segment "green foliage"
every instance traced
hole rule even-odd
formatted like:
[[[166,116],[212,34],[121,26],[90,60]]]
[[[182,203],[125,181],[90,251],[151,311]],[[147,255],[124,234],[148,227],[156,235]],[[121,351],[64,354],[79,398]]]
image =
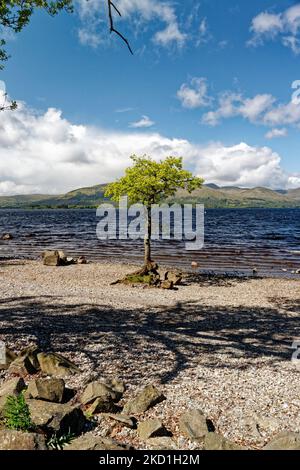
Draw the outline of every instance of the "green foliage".
[[[154,204],[158,204],[169,197],[174,196],[179,188],[187,190],[189,193],[201,187],[203,183],[203,179],[193,176],[190,172],[183,169],[182,158],[176,158],[171,156],[159,162],[155,161],[149,157],[145,156],[141,157],[136,156],[132,156],[133,166],[126,169],[125,176],[115,182],[108,185],[104,196],[111,197],[114,201],[118,202],[121,197],[127,195],[131,203],[141,203],[148,207]]]
[[[51,436],[47,442],[47,445],[48,449],[53,450],[63,450],[65,446],[70,444],[75,437],[74,435],[69,432],[68,434],[58,435],[55,433]]]
[[[139,284],[139,283],[151,285],[153,281],[153,276],[149,275],[143,275],[134,274],[130,275],[127,275],[125,279],[129,282],[135,284]]]
[[[36,10],[41,9],[45,10],[49,15],[54,16],[62,10],[65,10],[69,12],[73,11],[73,0],[54,0],[50,1],[44,0],[9,0],[11,1],[0,0],[0,28],[8,28],[16,33],[20,32],[30,21],[31,17]],[[5,40],[0,38],[0,62],[7,60],[8,56],[5,50]],[[0,65],[1,69],[4,65]]]
[[[10,396],[7,398],[3,412],[5,426],[9,429],[16,430],[25,431],[29,431],[34,428],[31,418],[29,408],[26,402],[23,394],[22,393],[17,396]]]

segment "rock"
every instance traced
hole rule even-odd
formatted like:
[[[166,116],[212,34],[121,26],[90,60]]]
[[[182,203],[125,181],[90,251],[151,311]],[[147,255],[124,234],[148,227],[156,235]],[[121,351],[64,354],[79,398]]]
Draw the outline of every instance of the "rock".
[[[296,269],[296,274],[299,275],[300,273],[300,269],[298,269],[297,271]]]
[[[284,432],[279,434],[266,445],[263,449],[264,450],[300,450],[300,433],[290,432]]]
[[[147,439],[156,437],[166,435],[166,430],[162,423],[159,419],[150,419],[140,423],[138,426],[138,431],[139,437],[143,440],[147,440]]]
[[[192,262],[191,264],[192,268],[198,268],[198,266],[199,266],[197,262]]]
[[[76,451],[90,451],[113,450],[117,450],[122,451],[131,449],[127,446],[119,443],[111,439],[95,436],[91,433],[87,433],[75,439],[68,445],[63,450]]]
[[[65,264],[68,265],[72,265],[76,264],[76,260],[75,259],[71,257],[67,257],[65,260]]]
[[[204,450],[223,451],[245,450],[247,450],[246,448],[232,442],[228,440],[219,434],[213,432],[209,432],[211,433],[206,434],[204,441]]]
[[[168,272],[167,275],[167,280],[173,283],[174,286],[176,286],[180,284],[182,280],[182,274],[180,273],[172,272]]]
[[[1,239],[5,241],[12,240],[14,238],[12,234],[8,233],[4,234],[3,234],[1,238]]]
[[[117,401],[119,401],[122,397],[126,390],[126,385],[124,381],[115,378],[113,379],[108,381],[107,384],[117,395]]]
[[[47,450],[44,436],[40,434],[32,433],[25,433],[20,431],[16,431],[4,429],[0,431],[0,450],[15,450],[19,451],[26,450],[30,451],[33,450]]]
[[[123,412],[130,415],[140,414],[146,411],[150,408],[166,399],[163,394],[159,392],[157,388],[151,385],[149,385],[142,390],[137,396],[125,404]]]
[[[179,428],[182,433],[190,440],[199,442],[199,443],[203,442],[205,437],[208,433],[210,431],[208,426],[208,422],[204,414],[199,410],[196,409],[185,412],[179,419]]]
[[[5,350],[5,360],[3,364],[0,361],[0,370],[7,370],[12,362],[17,358],[17,356],[13,351],[6,347]]]
[[[72,362],[59,354],[53,353],[39,353],[37,356],[40,367],[42,372],[48,375],[54,375],[58,377],[70,376],[80,372],[79,368]]]
[[[40,368],[39,362],[37,358],[38,352],[39,354],[39,349],[35,346],[31,346],[21,351],[17,358],[10,364],[9,369],[9,373],[15,374],[23,377],[37,373]]]
[[[13,378],[3,383],[0,389],[0,397],[6,397],[15,395],[19,395],[26,387],[24,380],[21,378]]]
[[[100,398],[104,401],[111,402],[111,401],[115,402],[119,401],[122,395],[119,391],[114,390],[106,384],[99,382],[90,382],[85,389],[80,398],[81,404],[86,405],[92,403],[97,399]]]
[[[175,442],[172,438],[168,437],[155,437],[157,438],[152,438],[147,441],[148,446],[153,450],[178,450],[178,448]]]
[[[86,260],[85,256],[80,256],[77,260],[77,264],[87,264],[87,258]]]
[[[111,398],[112,397],[99,397],[94,400],[86,410],[89,415],[92,415],[100,413],[109,413],[109,412],[113,413],[117,411],[118,411],[118,409],[115,404]]]
[[[29,383],[28,388],[26,392],[26,397],[36,399],[57,403],[62,403],[65,389],[65,383],[63,379],[53,378],[47,379],[38,379],[34,380]]]
[[[61,264],[60,256],[58,251],[46,251],[42,254],[43,260],[43,264],[46,266],[60,266]]]
[[[111,419],[127,427],[132,429],[136,429],[136,420],[132,418],[127,415],[121,414],[115,414],[107,413],[102,415],[104,416],[102,417],[106,417]]]
[[[162,282],[167,280],[168,279],[167,275],[168,277],[168,270],[159,268],[158,270],[159,278],[160,276],[160,281],[162,281]]]
[[[71,433],[71,434],[78,435],[84,430],[86,420],[82,411],[79,407],[66,404],[59,404],[38,400],[29,399],[27,401],[29,408],[32,421],[35,425],[44,429],[48,432],[55,433],[59,435]]]
[[[164,281],[163,280],[160,284],[160,287],[163,289],[168,290],[172,290],[174,286],[173,282],[172,282],[168,280]]]

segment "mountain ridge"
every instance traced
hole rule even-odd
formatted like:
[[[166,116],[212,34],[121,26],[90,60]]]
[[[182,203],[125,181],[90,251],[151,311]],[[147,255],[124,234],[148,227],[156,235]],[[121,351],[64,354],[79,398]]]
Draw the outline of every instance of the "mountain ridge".
[[[202,188],[197,190],[190,194],[183,190],[179,190],[174,198],[168,200],[168,202],[189,203],[202,203],[208,208],[300,208],[300,188],[289,190],[273,190],[265,187],[243,188],[232,186],[226,186],[222,187],[214,184],[205,184]],[[94,186],[84,187],[70,191],[64,194],[56,195],[37,194],[29,195],[0,196],[0,209],[36,209],[79,208],[93,208],[104,202],[110,201],[104,196],[106,184],[99,184]]]

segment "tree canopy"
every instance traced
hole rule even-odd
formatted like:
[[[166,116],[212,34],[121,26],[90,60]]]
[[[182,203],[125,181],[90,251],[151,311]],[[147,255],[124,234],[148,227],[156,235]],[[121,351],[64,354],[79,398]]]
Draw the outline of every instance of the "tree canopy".
[[[125,170],[125,175],[117,181],[108,185],[106,192],[106,197],[111,197],[114,201],[118,202],[121,196],[127,195],[131,203],[143,203],[147,208],[154,204],[158,204],[169,197],[173,197],[178,189],[186,189],[189,193],[203,185],[203,179],[198,177],[194,177],[191,172],[183,169],[183,159],[170,156],[165,159],[158,162],[147,156],[139,157],[135,155],[131,157],[133,165]]]
[[[166,199],[175,195],[178,189],[185,189],[189,192],[201,187],[203,183],[203,179],[198,177],[194,177],[191,172],[183,169],[183,159],[170,156],[165,159],[158,162],[146,156],[140,157],[134,155],[131,157],[133,165],[125,170],[125,175],[117,181],[108,185],[105,194],[106,197],[110,197],[113,201],[118,202],[122,196],[127,196],[131,204],[141,203],[146,207],[147,216],[144,245],[145,253],[144,257],[145,265],[143,274],[151,272],[152,268],[151,251],[151,237],[152,233],[151,212],[152,205],[160,203]]]

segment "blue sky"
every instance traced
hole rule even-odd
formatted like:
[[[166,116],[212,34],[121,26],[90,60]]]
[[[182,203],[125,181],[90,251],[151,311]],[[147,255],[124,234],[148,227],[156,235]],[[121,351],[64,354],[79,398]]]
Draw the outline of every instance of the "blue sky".
[[[0,134],[3,138],[1,159],[10,156],[11,168],[0,162],[0,193],[7,194],[18,192],[57,192],[110,180],[120,175],[127,163],[129,155],[136,152],[151,153],[159,159],[164,152],[182,154],[189,168],[204,175],[207,181],[222,184],[238,184],[242,186],[300,187],[299,149],[300,103],[292,104],[292,83],[300,79],[300,1],[240,0],[189,0],[173,2],[153,0],[115,0],[125,17],[117,23],[119,29],[127,35],[135,54],[130,55],[125,45],[116,37],[109,37],[104,2],[100,0],[76,0],[76,12],[72,15],[64,13],[54,19],[41,12],[34,15],[31,23],[24,31],[8,41],[8,49],[11,57],[0,77],[5,82],[9,95],[22,103],[16,113],[2,113],[0,117]],[[55,179],[54,169],[56,164],[64,176]]]

